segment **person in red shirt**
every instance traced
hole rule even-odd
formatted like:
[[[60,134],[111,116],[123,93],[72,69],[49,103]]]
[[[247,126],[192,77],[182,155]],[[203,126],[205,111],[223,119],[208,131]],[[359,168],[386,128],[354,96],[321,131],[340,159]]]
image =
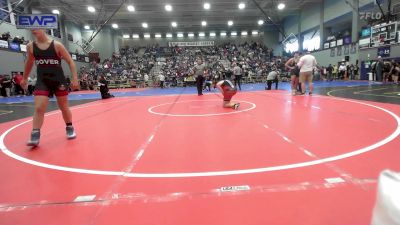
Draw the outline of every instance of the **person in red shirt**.
[[[13,80],[15,87],[15,94],[18,95],[24,95],[24,91],[22,87],[21,88],[21,83],[23,79],[23,78],[22,74],[18,73],[15,76],[14,74]]]

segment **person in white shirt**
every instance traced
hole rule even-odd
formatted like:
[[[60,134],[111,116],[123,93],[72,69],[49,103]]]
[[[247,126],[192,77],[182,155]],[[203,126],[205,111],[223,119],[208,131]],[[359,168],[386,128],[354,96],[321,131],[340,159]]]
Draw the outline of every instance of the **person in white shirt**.
[[[37,80],[35,76],[33,77],[29,77],[28,80],[28,93],[27,93],[29,96],[32,95],[35,88],[36,80]]]
[[[344,63],[341,63],[340,67],[339,65],[339,79],[341,79],[345,78],[345,74],[347,69]]]
[[[159,75],[160,87],[163,88],[164,88],[165,77],[161,72]]]
[[[312,95],[313,89],[313,82],[312,84],[313,78],[313,71],[317,64],[315,57],[308,53],[306,55],[302,56],[297,64],[297,65],[300,69],[300,75],[299,82],[301,83],[302,89],[302,95],[306,94],[305,93],[306,87],[305,82],[308,82],[309,86],[309,94]]]
[[[148,84],[149,79],[149,75],[146,73],[144,76],[144,86],[146,87]]]

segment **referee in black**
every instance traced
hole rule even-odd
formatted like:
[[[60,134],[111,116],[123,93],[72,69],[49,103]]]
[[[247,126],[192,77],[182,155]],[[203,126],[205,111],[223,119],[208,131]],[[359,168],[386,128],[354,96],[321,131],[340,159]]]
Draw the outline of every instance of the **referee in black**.
[[[203,92],[204,76],[204,71],[206,70],[206,66],[203,63],[201,58],[197,59],[197,65],[193,68],[195,79],[196,77],[196,84],[198,93],[198,97],[199,96],[203,95],[202,90]]]

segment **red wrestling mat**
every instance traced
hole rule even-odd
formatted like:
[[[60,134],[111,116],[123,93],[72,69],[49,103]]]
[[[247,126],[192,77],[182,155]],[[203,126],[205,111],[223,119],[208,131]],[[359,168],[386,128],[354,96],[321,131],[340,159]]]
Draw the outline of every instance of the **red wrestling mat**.
[[[152,97],[118,98],[81,105],[73,108],[74,124],[79,137],[72,141],[66,141],[63,121],[58,111],[46,115],[40,146],[32,151],[25,145],[32,123],[27,119],[1,124],[0,153],[0,176],[3,181],[0,187],[0,224],[70,224],[161,224],[165,225],[190,224],[274,224],[278,225],[297,224],[303,225],[338,224],[369,224],[375,197],[376,179],[380,171],[387,168],[400,170],[398,149],[400,145],[399,106],[316,96],[291,96],[284,92],[264,92],[238,93],[233,99],[242,103],[238,111],[222,108],[221,96],[213,94],[200,97],[191,95]]]

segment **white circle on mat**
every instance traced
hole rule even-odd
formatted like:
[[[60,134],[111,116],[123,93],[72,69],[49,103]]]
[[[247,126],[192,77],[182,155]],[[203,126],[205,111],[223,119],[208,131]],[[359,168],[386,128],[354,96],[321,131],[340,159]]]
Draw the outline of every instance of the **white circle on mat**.
[[[220,101],[221,103],[221,108],[222,106],[222,100],[220,99],[212,99],[208,100],[194,100],[175,102],[165,103],[150,107],[147,111],[152,114],[164,116],[179,117],[198,117],[217,116],[235,114],[244,112],[252,110],[256,108],[256,104],[246,101],[237,100],[234,102],[247,103],[251,105],[251,106],[252,107],[248,108],[240,110],[233,110],[229,112],[220,113],[216,113],[196,114],[179,114],[163,113],[157,112],[153,109],[155,109],[162,106],[168,105],[185,103],[194,102],[199,102],[216,101]]]
[[[384,108],[367,103],[339,98],[328,98],[326,99],[345,101],[359,104],[367,106],[383,111],[393,117],[397,123],[396,129],[387,137],[371,145],[346,153],[321,159],[291,164],[277,166],[257,168],[250,169],[232,170],[221,171],[199,172],[166,173],[136,173],[120,171],[110,171],[85,169],[62,166],[50,164],[29,159],[16,154],[8,149],[5,145],[4,140],[9,133],[15,129],[31,121],[31,119],[20,123],[6,130],[0,137],[0,148],[3,153],[8,156],[19,161],[32,165],[49,169],[77,173],[97,175],[120,176],[135,178],[174,178],[197,177],[224,176],[229,175],[251,174],[258,173],[277,171],[299,168],[311,166],[325,163],[344,159],[359,155],[376,149],[390,142],[400,135],[400,118],[394,113]],[[88,105],[74,108],[74,109],[85,108],[93,106],[97,104]],[[48,116],[60,113],[59,111],[45,115]],[[319,97],[321,96],[313,96],[313,98]]]

